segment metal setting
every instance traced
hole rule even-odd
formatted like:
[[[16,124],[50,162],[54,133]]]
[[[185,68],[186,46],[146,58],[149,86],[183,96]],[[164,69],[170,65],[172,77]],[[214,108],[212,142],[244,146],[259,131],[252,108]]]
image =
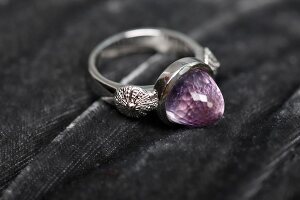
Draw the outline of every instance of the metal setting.
[[[93,84],[93,89],[106,101],[111,103],[117,107],[120,112],[130,117],[138,117],[146,115],[149,111],[157,110],[159,115],[164,122],[170,123],[166,116],[164,104],[167,96],[169,92],[182,75],[193,68],[198,67],[209,72],[212,76],[215,75],[220,64],[208,48],[204,48],[195,41],[188,37],[180,33],[171,30],[148,28],[146,29],[139,29],[123,32],[109,38],[98,45],[91,53],[89,59],[89,72],[92,78]],[[131,85],[125,85],[109,80],[99,73],[98,69],[103,59],[111,59],[128,54],[146,51],[144,50],[155,50],[161,53],[173,53],[183,58],[176,61],[167,67],[162,73],[154,85],[139,86]],[[194,57],[185,57],[186,55],[191,55]]]
[[[195,58],[190,57],[186,57],[178,60],[169,65],[159,77],[156,82],[154,86],[154,87],[158,94],[159,102],[157,109],[158,114],[162,121],[163,121],[168,124],[170,123],[170,122],[166,115],[165,102],[168,95],[176,83],[181,77],[182,75],[186,73],[190,70],[194,68],[199,68],[207,72],[213,76],[214,72],[211,67],[208,66],[208,65],[201,61]]]
[[[127,116],[132,117],[137,117],[144,116],[149,112],[156,109],[158,105],[158,98],[157,93],[155,90],[151,91],[148,91],[136,86],[124,86],[119,88],[118,88],[114,97],[116,107],[118,108],[121,113]]]

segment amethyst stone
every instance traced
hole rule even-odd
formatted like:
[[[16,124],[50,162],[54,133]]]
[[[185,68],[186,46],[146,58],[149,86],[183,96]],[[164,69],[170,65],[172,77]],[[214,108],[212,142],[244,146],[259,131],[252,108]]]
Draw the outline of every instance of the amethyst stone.
[[[195,69],[191,69],[180,77],[171,90],[167,98],[165,103],[166,113],[169,120],[176,123],[185,125],[194,126],[205,126],[213,124],[221,118],[224,112],[224,100],[221,92],[217,85],[211,76],[206,72],[198,68],[193,68]]]

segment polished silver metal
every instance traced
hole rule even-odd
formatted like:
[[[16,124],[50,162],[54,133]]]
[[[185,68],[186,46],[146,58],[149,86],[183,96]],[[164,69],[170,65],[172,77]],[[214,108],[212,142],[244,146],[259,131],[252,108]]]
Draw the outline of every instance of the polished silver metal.
[[[185,35],[175,31],[164,29],[146,28],[144,29],[137,29],[123,32],[108,38],[97,46],[91,53],[89,59],[89,72],[94,83],[93,86],[95,92],[101,95],[103,99],[115,105],[121,113],[131,117],[138,117],[146,115],[150,111],[157,109],[160,116],[165,122],[169,122],[165,115],[164,104],[167,95],[178,79],[185,73],[192,68],[199,67],[211,73],[211,75],[215,75],[220,64],[213,54],[208,48],[200,46],[197,42]],[[172,53],[184,58],[178,60],[171,64],[160,76],[154,85],[139,86],[131,85],[124,85],[120,83],[112,81],[104,77],[99,71],[101,67],[101,61],[105,59],[113,59],[120,56],[134,53],[147,51],[148,50],[154,50],[162,54]],[[184,57],[190,55],[193,57]]]

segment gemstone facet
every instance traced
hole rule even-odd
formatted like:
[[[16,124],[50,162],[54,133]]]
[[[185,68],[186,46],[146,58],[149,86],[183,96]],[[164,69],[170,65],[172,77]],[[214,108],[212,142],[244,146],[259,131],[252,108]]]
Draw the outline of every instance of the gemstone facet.
[[[211,76],[205,71],[199,68],[193,68],[181,76],[177,81],[169,93],[165,103],[166,114],[169,121],[174,122],[180,124],[191,126],[207,126],[213,124],[221,118],[224,112],[224,100],[221,92],[217,85]]]

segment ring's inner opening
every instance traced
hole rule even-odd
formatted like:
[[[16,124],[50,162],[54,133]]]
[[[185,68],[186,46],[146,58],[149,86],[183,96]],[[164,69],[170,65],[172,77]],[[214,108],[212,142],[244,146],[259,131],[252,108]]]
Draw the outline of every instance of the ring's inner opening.
[[[177,38],[173,38],[169,36],[141,36],[132,38],[120,39],[106,46],[98,56],[97,63],[98,69],[104,76],[110,80],[124,84],[146,85],[153,84],[164,69],[170,64],[179,58],[193,55],[192,50],[182,41]]]

